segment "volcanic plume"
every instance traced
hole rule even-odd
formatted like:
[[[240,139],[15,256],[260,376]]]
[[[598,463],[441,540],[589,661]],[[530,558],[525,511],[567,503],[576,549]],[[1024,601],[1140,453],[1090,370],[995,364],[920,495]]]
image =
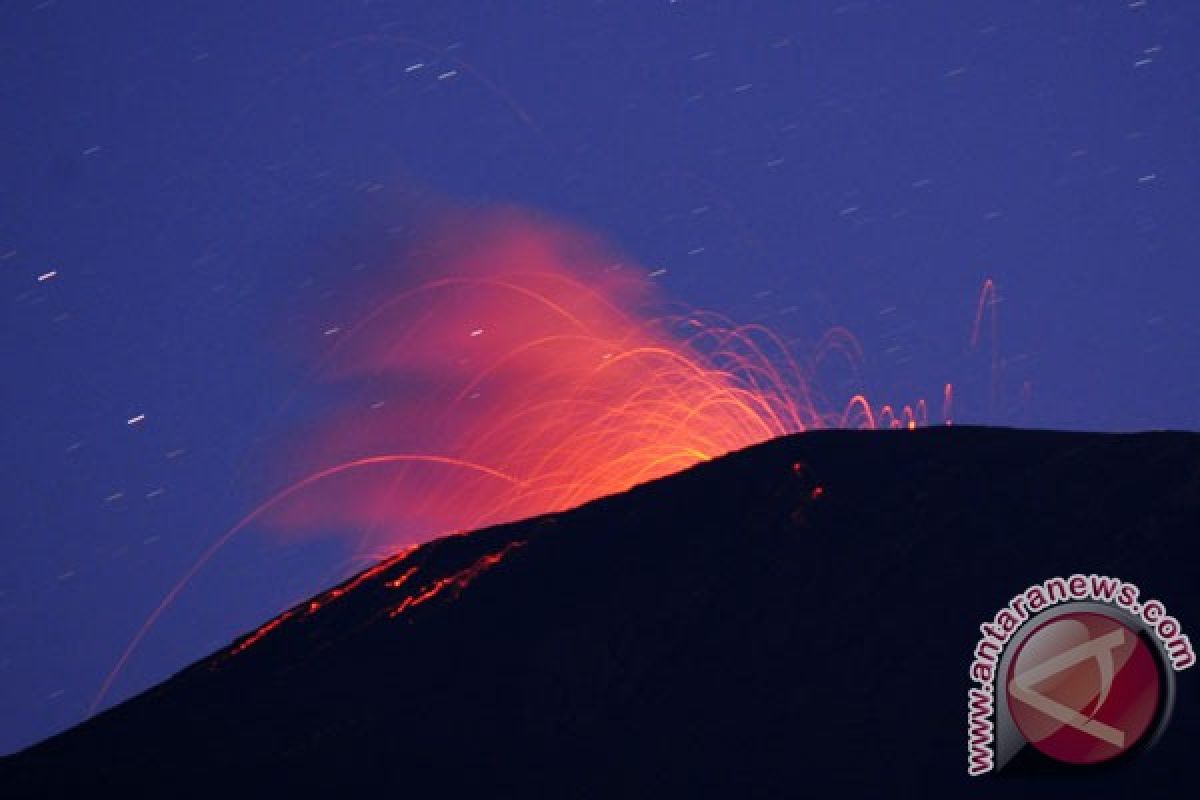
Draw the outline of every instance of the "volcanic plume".
[[[831,353],[861,359],[854,337],[840,328],[830,332],[807,359],[799,359],[779,337],[762,325],[738,325],[712,312],[661,313],[665,304],[647,273],[594,237],[572,227],[512,209],[498,212],[449,215],[398,261],[409,288],[380,290],[383,300],[347,329],[333,331],[335,342],[322,358],[319,378],[341,388],[350,400],[306,439],[302,461],[313,467],[302,492],[289,491],[267,518],[283,528],[352,531],[370,553],[434,535],[567,508],[776,436],[824,427],[913,426],[927,417],[923,401],[896,413],[889,406],[876,411],[862,395],[828,403],[809,382],[815,362]]]
[[[256,522],[289,532],[341,533],[351,537],[355,559],[368,563],[438,535],[563,510],[778,436],[828,427],[915,427],[928,421],[926,402],[874,408],[862,393],[831,403],[809,380],[826,357],[856,368],[863,354],[850,331],[832,328],[803,360],[775,333],[761,324],[740,325],[716,313],[695,310],[669,313],[649,274],[589,233],[518,209],[509,210],[445,214],[397,260],[406,288],[395,289],[394,278],[374,291],[379,300],[350,326],[329,328],[316,379],[344,402],[286,448],[287,477],[279,488],[214,541],[149,615],[122,652],[91,705],[95,711],[150,629],[190,581],[231,538]],[[951,386],[946,384],[943,413],[948,422]]]

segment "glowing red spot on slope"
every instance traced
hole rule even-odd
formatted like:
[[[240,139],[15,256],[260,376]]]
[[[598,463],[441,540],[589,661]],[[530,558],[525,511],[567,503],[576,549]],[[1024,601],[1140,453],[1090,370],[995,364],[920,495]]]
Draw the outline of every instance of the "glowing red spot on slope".
[[[417,548],[413,546],[405,549],[361,572],[349,580],[301,606],[289,609],[261,626],[231,649],[226,656],[236,656],[251,648],[290,619],[301,619],[317,612],[328,603],[341,598],[361,585],[400,563]],[[409,576],[417,571],[417,567],[412,567],[403,576]],[[392,586],[396,580],[385,585]]]
[[[403,561],[413,552],[417,549],[415,545],[406,547],[389,557],[382,560],[373,566],[363,571],[345,583],[328,591],[319,598],[322,602],[336,599],[352,591],[362,584],[373,579],[377,576]],[[409,570],[414,572],[416,567]]]
[[[403,587],[405,583],[415,575],[419,569],[418,567],[412,567],[407,570],[399,577],[385,584],[389,589],[398,589]]]
[[[823,497],[825,493],[825,489],[821,486],[815,486],[810,495],[811,499],[815,501]]]
[[[275,630],[294,615],[296,611],[292,610],[282,614],[266,623],[260,627],[252,634],[244,639],[230,651],[229,655],[237,655],[252,647],[273,631]]]
[[[431,600],[444,592],[449,591],[451,597],[456,598],[480,575],[500,563],[509,553],[525,544],[523,541],[513,541],[496,553],[485,555],[466,568],[449,576],[440,578],[407,597],[389,611],[389,617],[394,618],[414,607]]]

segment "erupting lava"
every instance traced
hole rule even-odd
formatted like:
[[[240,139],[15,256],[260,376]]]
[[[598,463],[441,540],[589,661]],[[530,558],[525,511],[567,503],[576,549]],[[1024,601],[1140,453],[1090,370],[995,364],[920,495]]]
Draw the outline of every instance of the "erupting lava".
[[[823,427],[916,427],[929,421],[926,402],[876,408],[860,393],[841,406],[827,402],[809,379],[825,356],[837,353],[856,366],[862,351],[845,329],[830,330],[803,366],[780,338],[763,325],[739,325],[711,311],[655,317],[654,283],[588,234],[517,211],[458,216],[446,221],[404,260],[405,270],[425,281],[382,302],[351,328],[337,333],[318,374],[354,400],[310,438],[299,460],[319,467],[266,500],[210,546],[146,620],[124,651],[93,704],[94,711],[143,637],[183,588],[226,542],[254,521],[289,530],[343,531],[358,537],[358,556],[373,559],[440,534],[561,510],[777,436]],[[458,592],[490,562],[422,588],[395,607],[397,614],[448,589]],[[336,593],[274,619],[234,649],[242,652],[292,616],[309,616]],[[948,422],[953,390],[945,385],[943,420]]]
[[[323,377],[357,389],[359,407],[345,410],[316,439],[315,463],[351,466],[277,505],[267,521],[287,527],[354,531],[372,552],[453,529],[466,529],[571,507],[776,436],[823,427],[913,427],[927,422],[926,404],[875,409],[861,394],[841,408],[829,406],[810,385],[809,374],[774,333],[760,325],[738,325],[712,312],[650,318],[654,285],[644,274],[578,231],[513,211],[454,220],[408,259],[412,268],[430,273],[426,283],[386,300],[341,336],[327,355]],[[814,360],[836,351],[856,361],[859,348],[850,333],[836,328],[818,346]],[[395,453],[435,454],[445,460],[437,463],[395,457]]]

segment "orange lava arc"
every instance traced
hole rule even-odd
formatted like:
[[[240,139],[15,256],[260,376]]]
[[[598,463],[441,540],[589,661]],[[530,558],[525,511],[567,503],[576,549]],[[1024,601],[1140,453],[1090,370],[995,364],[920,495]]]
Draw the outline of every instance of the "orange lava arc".
[[[875,409],[862,394],[839,406],[826,401],[810,383],[816,362],[834,352],[856,362],[862,355],[851,334],[833,329],[803,363],[775,333],[760,324],[739,325],[715,313],[653,314],[662,304],[648,275],[587,234],[516,210],[451,219],[405,260],[405,268],[427,278],[416,288],[390,296],[342,334],[325,355],[321,379],[350,388],[355,402],[312,435],[304,458],[318,465],[364,464],[362,469],[341,470],[272,508],[267,522],[290,530],[349,531],[360,537],[359,551],[378,553],[441,533],[565,509],[777,436],[824,427],[913,427],[927,422],[926,404]],[[395,453],[437,454],[439,462],[392,458]]]
[[[911,428],[928,422],[927,403],[875,408],[862,393],[832,404],[815,389],[810,378],[824,359],[837,356],[856,368],[863,354],[851,333],[835,327],[803,361],[773,331],[759,324],[740,325],[712,312],[661,315],[663,304],[650,277],[590,234],[516,210],[449,216],[401,262],[416,288],[390,294],[351,328],[331,327],[318,376],[351,399],[327,421],[321,421],[287,462],[312,465],[220,536],[187,571],[138,629],[102,685],[90,708],[95,711],[144,637],[189,582],[232,538],[256,522],[287,531],[343,532],[356,537],[355,556],[363,561],[388,560],[362,574],[368,577],[405,556],[398,549],[447,533],[569,508],[781,435],[828,427]],[[398,615],[436,596],[453,596],[508,551],[416,589],[392,609]],[[272,620],[232,649],[231,655],[243,652],[291,618],[306,618],[354,587],[356,579]],[[949,415],[951,388],[946,385],[944,416]]]

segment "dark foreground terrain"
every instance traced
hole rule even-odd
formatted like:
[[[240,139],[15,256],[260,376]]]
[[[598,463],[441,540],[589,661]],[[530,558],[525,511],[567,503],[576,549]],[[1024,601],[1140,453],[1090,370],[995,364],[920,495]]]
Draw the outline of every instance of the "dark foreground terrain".
[[[1012,774],[972,779],[965,776],[968,667],[980,624],[1026,586],[1055,575],[1095,572],[1131,580],[1161,600],[1200,644],[1200,580],[1194,539],[1200,531],[1200,435],[1186,434],[1095,435],[954,427],[892,432],[820,432],[776,440],[580,508],[433,542],[288,612],[282,620],[76,728],[0,762],[0,796],[307,797],[370,791],[372,797],[953,796],[1048,797],[1194,795],[1200,727],[1200,668],[1179,673],[1174,717],[1158,745],[1138,761],[1080,776]]]

